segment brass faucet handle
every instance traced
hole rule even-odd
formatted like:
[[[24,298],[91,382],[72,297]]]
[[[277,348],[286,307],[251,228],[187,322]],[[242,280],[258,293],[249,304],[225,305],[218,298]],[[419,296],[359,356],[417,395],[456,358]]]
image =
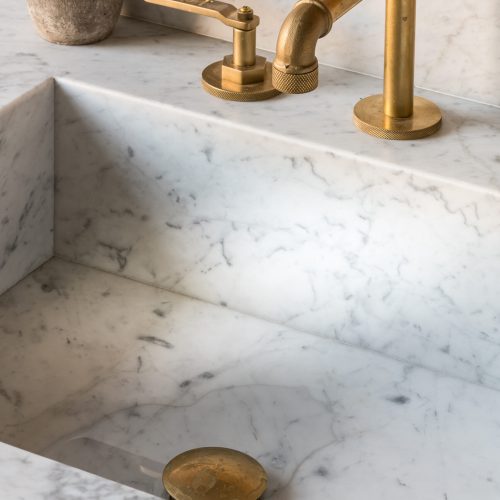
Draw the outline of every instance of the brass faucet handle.
[[[170,7],[175,9],[218,19],[226,25],[233,28],[233,53],[208,66],[202,73],[202,85],[207,92],[222,99],[237,101],[255,101],[268,99],[281,93],[272,86],[272,68],[265,58],[256,55],[256,33],[260,20],[254,13],[253,9],[247,6],[239,8],[227,3],[215,0],[144,0],[149,3]]]
[[[146,2],[192,13],[214,18],[219,20],[226,25],[235,29],[247,31],[255,29],[259,26],[260,20],[258,16],[254,15],[251,9],[249,15],[241,15],[246,13],[245,12],[231,4],[214,0],[145,0]]]

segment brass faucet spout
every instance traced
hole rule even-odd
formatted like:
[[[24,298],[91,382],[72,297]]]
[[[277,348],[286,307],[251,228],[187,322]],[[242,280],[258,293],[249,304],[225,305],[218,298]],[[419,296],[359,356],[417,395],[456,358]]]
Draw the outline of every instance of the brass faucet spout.
[[[318,62],[315,54],[317,41],[329,33],[334,22],[358,4],[362,0],[300,0],[294,7],[285,20],[280,31],[277,44],[276,56],[273,66],[273,84],[276,89],[285,93],[303,93],[313,91],[318,86]]]
[[[384,94],[367,97],[357,103],[354,110],[354,120],[358,128],[374,136],[387,139],[416,139],[429,136],[440,128],[442,119],[440,110],[435,104],[420,97],[414,97],[416,0],[386,0],[386,22]],[[315,53],[318,40],[329,33],[335,21],[362,1],[360,0],[300,0],[289,14],[282,25],[278,40],[275,60],[272,67],[272,84],[281,93],[296,94],[310,92],[318,86],[318,61]]]
[[[382,95],[373,95],[358,102],[354,109],[354,121],[357,127],[363,131],[376,137],[387,139],[406,140],[420,139],[433,134],[441,127],[442,117],[439,108],[433,103],[421,97],[414,96],[415,33],[416,23],[416,0],[386,0],[386,24],[384,78],[384,91]]]

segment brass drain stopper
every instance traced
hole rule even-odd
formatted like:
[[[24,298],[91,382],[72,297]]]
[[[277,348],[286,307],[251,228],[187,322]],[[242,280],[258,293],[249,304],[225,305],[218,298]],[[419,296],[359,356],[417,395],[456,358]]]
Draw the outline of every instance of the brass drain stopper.
[[[190,450],[177,456],[168,463],[163,472],[163,483],[170,496],[177,500],[258,500],[266,489],[268,479],[265,470],[255,459],[241,452],[225,448],[213,447],[207,447]]]

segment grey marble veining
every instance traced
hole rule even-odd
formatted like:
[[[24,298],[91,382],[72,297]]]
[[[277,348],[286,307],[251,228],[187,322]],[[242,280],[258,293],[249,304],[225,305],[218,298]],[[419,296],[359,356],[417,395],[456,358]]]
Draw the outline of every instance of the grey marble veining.
[[[417,5],[417,37],[416,82],[419,86],[500,106],[500,50],[500,8],[497,0],[489,0],[471,3],[467,0],[456,0],[452,3],[418,0]],[[318,56],[320,63],[383,77],[384,32],[384,4],[377,0],[365,0],[335,24],[333,31],[318,43]],[[131,16],[231,41],[231,30],[213,20],[180,12],[146,3],[142,0],[126,0],[124,13]],[[251,5],[260,16],[261,22],[258,33],[258,47],[274,52],[280,27],[297,0],[253,0]]]
[[[316,93],[249,105],[222,102],[204,94],[199,85],[200,70],[229,51],[228,43],[122,18],[112,39],[92,47],[62,47],[45,43],[36,36],[23,1],[4,0],[0,5],[0,121],[5,127],[0,146],[0,186],[8,187],[0,208],[14,214],[0,229],[0,254],[8,257],[0,282],[2,292],[51,254],[51,156],[52,76],[59,82],[57,115],[66,121],[56,135],[60,156],[56,237],[60,251],[70,258],[210,300],[279,320],[283,325],[268,324],[89,269],[54,261],[0,297],[0,438],[158,495],[158,467],[175,451],[217,438],[221,444],[244,448],[261,458],[272,473],[272,496],[282,500],[336,496],[348,500],[370,497],[451,500],[497,500],[499,491],[497,469],[498,393],[417,368],[418,363],[491,387],[498,386],[498,199],[500,184],[499,109],[427,92],[445,111],[445,126],[438,136],[418,143],[385,143],[356,132],[351,122],[352,105],[360,98],[380,90],[380,80],[331,68],[322,68],[322,84]],[[148,498],[119,486],[1,445],[0,492],[11,500],[57,498]],[[288,325],[382,351],[386,358],[288,329]],[[234,433],[221,407],[238,416]],[[241,154],[250,137],[258,149]],[[200,412],[210,415],[210,426],[199,423]],[[83,168],[66,176],[69,165]],[[37,482],[25,482],[27,471]]]
[[[61,82],[57,91],[57,140],[56,253],[66,258],[278,322],[308,332],[379,351],[385,355],[445,372],[500,389],[499,341],[500,199],[490,194],[419,177],[402,170],[383,169],[351,159],[236,128],[171,109]]]
[[[53,81],[48,81],[33,90],[22,99],[0,110],[0,294],[52,256],[53,252],[54,176],[53,172],[54,156],[54,120]]]
[[[500,493],[498,461],[500,394],[378,355],[259,320],[78,265],[52,260],[0,298],[0,323],[17,331],[0,337],[3,361],[0,367],[0,380],[5,381],[0,399],[1,439],[143,488],[158,488],[160,466],[175,454],[193,446],[212,445],[230,446],[250,453],[263,463],[270,475],[270,488],[265,498],[285,500],[329,498],[391,500],[408,499],[497,500]],[[71,498],[67,488],[79,484],[80,473],[73,471],[52,490],[60,495],[46,498]],[[44,463],[52,472],[40,481],[42,491],[69,471]],[[84,481],[83,490],[98,491],[94,499],[104,496],[97,480]],[[15,472],[19,462],[7,462],[7,469]],[[7,398],[15,390],[19,395],[15,400]]]
[[[235,126],[254,129],[294,141],[303,142],[348,158],[356,158],[383,167],[408,169],[419,175],[443,177],[453,182],[464,183],[498,193],[500,186],[500,152],[497,138],[500,133],[500,109],[430,92],[418,91],[422,95],[436,101],[444,111],[445,127],[437,136],[411,144],[377,140],[358,131],[352,123],[352,108],[359,99],[381,91],[381,80],[328,67],[322,67],[321,86],[315,93],[299,96],[283,96],[274,100],[252,104],[224,102],[206,94],[200,87],[200,75],[204,67],[230,52],[230,45],[225,42],[122,18],[113,37],[95,46],[73,47],[54,46],[39,39],[35,33],[24,4],[13,0],[5,0],[0,6],[0,40],[5,40],[0,53],[0,107],[48,77],[65,78],[119,92],[131,96],[185,109],[203,116],[216,117]]]

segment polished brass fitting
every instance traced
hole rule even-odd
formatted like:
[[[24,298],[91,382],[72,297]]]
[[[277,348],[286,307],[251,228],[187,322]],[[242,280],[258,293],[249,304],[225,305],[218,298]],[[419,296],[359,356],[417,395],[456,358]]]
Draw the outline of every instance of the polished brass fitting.
[[[238,8],[230,4],[214,0],[145,0],[146,2],[206,16],[215,18],[233,29],[233,53],[208,66],[202,73],[202,83],[205,90],[216,97],[237,101],[256,101],[270,98],[281,93],[273,87],[271,75],[272,71],[270,63],[266,62],[265,58],[256,55],[256,31],[260,21],[251,7],[245,6]]]
[[[418,139],[432,134],[440,128],[442,119],[439,108],[430,101],[413,96],[416,11],[416,0],[386,0],[386,30],[385,55],[384,94],[366,98],[359,102],[354,108],[354,122],[363,131],[380,138],[389,139]],[[303,93],[313,91],[318,86],[318,61],[315,54],[317,41],[328,33],[337,20],[362,0],[300,0],[284,21],[278,38],[276,58],[273,64],[272,83],[282,93]]]

